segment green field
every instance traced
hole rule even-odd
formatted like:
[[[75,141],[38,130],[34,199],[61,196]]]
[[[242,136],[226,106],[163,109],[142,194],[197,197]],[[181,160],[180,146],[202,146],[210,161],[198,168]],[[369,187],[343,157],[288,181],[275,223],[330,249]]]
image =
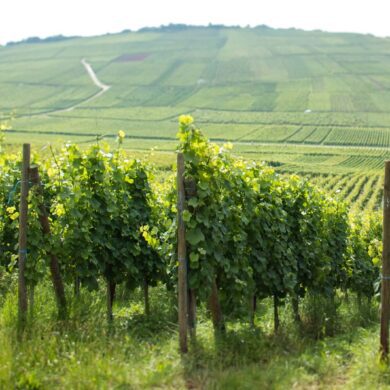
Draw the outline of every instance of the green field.
[[[367,35],[313,31],[309,32],[293,29],[204,27],[200,28],[176,28],[106,35],[92,38],[78,38],[55,42],[0,47],[0,118],[10,124],[6,137],[7,142],[13,144],[29,140],[38,148],[49,142],[58,143],[70,140],[86,144],[94,142],[98,134],[113,142],[118,129],[126,131],[125,148],[145,154],[153,147],[156,161],[166,165],[174,161],[169,152],[175,149],[178,114],[191,113],[209,138],[217,142],[232,141],[235,145],[235,152],[248,158],[267,161],[281,171],[323,175],[318,185],[330,188],[329,174],[367,177],[367,181],[356,181],[357,188],[339,190],[349,200],[357,200],[363,194],[377,196],[377,175],[381,174],[384,160],[390,157],[390,40]],[[112,87],[96,99],[88,100],[100,91],[80,61],[84,58],[90,64],[99,80]],[[379,203],[369,200],[370,206]]]

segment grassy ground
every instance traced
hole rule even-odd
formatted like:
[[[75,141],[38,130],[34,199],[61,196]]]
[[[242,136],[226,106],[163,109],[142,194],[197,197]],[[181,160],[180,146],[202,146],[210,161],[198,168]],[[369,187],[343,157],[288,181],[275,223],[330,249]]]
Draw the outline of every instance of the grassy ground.
[[[324,302],[308,298],[302,305],[302,326],[293,324],[289,306],[281,310],[281,329],[275,334],[273,330],[272,309],[268,301],[261,302],[257,311],[255,328],[251,328],[246,321],[229,321],[226,335],[215,337],[205,308],[200,306],[197,341],[186,356],[181,357],[178,351],[178,340],[174,299],[162,287],[151,289],[152,314],[149,318],[144,315],[140,291],[129,294],[120,288],[116,305],[114,324],[109,328],[106,323],[103,292],[89,293],[83,290],[79,301],[73,301],[70,319],[62,323],[55,320],[55,308],[52,292],[47,282],[36,289],[34,313],[29,323],[27,334],[18,342],[16,332],[16,296],[14,287],[1,299],[0,322],[0,387],[6,389],[123,389],[164,388],[187,389],[284,389],[288,388],[307,389],[367,389],[390,388],[390,369],[378,361],[378,346],[377,303],[365,304],[358,308],[353,297],[341,300],[336,319],[324,316]],[[324,336],[326,329],[335,332],[334,337]]]

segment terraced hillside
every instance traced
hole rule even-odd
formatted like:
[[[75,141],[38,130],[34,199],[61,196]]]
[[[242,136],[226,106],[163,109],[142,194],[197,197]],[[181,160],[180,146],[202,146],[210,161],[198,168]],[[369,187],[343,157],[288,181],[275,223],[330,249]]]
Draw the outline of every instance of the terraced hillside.
[[[382,167],[384,159],[389,158],[390,132],[390,40],[367,35],[326,33],[318,31],[278,30],[267,28],[173,27],[37,44],[22,44],[0,48],[0,114],[3,119],[13,118],[7,139],[12,143],[28,139],[38,143],[69,139],[86,143],[95,141],[97,133],[113,140],[119,128],[126,131],[126,148],[143,151],[155,147],[163,153],[174,149],[178,114],[192,113],[199,125],[212,140],[234,142],[236,153],[267,161],[285,171],[344,174],[377,174]],[[87,63],[96,78],[88,70]]]

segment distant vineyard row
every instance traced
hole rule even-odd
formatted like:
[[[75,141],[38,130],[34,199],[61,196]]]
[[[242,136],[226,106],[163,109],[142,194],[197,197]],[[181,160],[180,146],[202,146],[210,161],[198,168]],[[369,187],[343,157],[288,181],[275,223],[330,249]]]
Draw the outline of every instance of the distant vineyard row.
[[[201,123],[201,128],[208,133],[211,139],[215,141],[230,141],[236,144],[269,143],[285,143],[293,145],[333,146],[382,148],[390,146],[390,127],[355,127],[324,125],[277,124],[247,123],[207,122]],[[29,118],[22,118],[11,122],[11,133],[22,133],[29,132],[33,138],[42,134],[59,137],[66,135],[73,139],[77,137],[85,138],[97,134],[115,137],[115,131],[102,132],[102,128],[109,127],[114,130],[120,128],[126,131],[129,139],[134,138],[138,140],[170,141],[174,143],[176,131],[173,119],[161,120],[142,120],[96,117],[84,117],[73,114],[72,118],[68,116],[52,115],[42,119],[36,119],[34,125]]]
[[[259,125],[255,126],[235,124],[216,124],[208,125],[206,122],[203,126],[206,130],[210,126],[211,132],[220,130],[220,133],[215,133],[214,137],[218,138],[231,138],[235,141],[249,142],[253,141],[262,142],[282,142],[298,144],[329,145],[383,147],[387,147],[390,143],[390,129],[386,128],[354,127],[349,127],[301,125],[295,125],[291,124],[283,125]],[[223,130],[224,128],[225,136],[223,137]]]
[[[337,175],[333,174],[323,175],[308,174],[308,177],[311,182],[331,195],[338,197],[351,205],[351,209],[357,211],[362,210],[369,211],[373,211],[381,208],[383,192],[383,176],[376,174],[369,175],[361,174],[347,174]]]

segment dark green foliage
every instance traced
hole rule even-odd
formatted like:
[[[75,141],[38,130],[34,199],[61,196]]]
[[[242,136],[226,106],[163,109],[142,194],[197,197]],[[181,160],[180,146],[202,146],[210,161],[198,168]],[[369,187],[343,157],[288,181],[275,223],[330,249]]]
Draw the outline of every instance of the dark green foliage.
[[[195,289],[198,301],[207,301],[215,280],[221,305],[226,316],[247,316],[250,299],[272,297],[279,306],[289,294],[297,302],[309,292],[329,301],[334,300],[338,290],[349,291],[371,298],[378,287],[381,228],[381,218],[376,214],[348,219],[348,210],[344,204],[328,196],[298,176],[283,176],[263,164],[245,162],[230,153],[231,145],[218,146],[210,143],[200,130],[194,126],[192,117],[183,115],[180,119],[179,150],[184,154],[188,200],[184,218],[186,225],[190,288]],[[138,160],[129,159],[119,147],[111,152],[108,146],[97,144],[85,150],[68,143],[62,151],[43,161],[36,159],[42,178],[43,192],[31,187],[29,198],[28,257],[26,275],[29,285],[33,286],[48,273],[48,257],[51,252],[58,257],[65,282],[69,285],[76,280],[89,289],[96,289],[101,279],[113,284],[125,283],[128,288],[155,286],[161,280],[172,291],[176,285],[176,197],[173,182],[150,184],[151,170]],[[12,271],[17,259],[18,207],[19,190],[18,181],[20,166],[17,158],[1,154],[0,197],[2,207],[0,211],[1,269]],[[52,235],[43,236],[38,219],[38,207],[42,203],[50,213]]]
[[[34,286],[47,272],[48,253],[54,253],[59,259],[63,273],[68,283],[78,279],[82,284],[91,289],[96,288],[100,277],[115,283],[127,282],[134,287],[145,283],[154,285],[165,276],[165,265],[157,251],[158,243],[150,234],[157,235],[157,216],[159,212],[154,210],[155,204],[149,182],[149,174],[145,165],[137,160],[128,159],[120,149],[110,154],[108,147],[96,145],[84,151],[69,143],[56,157],[40,163],[43,179],[43,196],[39,195],[33,186],[30,191],[29,203],[28,258],[26,272],[27,281]],[[16,162],[12,164],[3,159],[4,170],[0,180],[4,181],[1,194],[1,202],[5,205],[7,197],[12,199],[12,203],[1,210],[0,224],[1,244],[1,264],[11,270],[16,260],[17,247],[18,219],[17,205],[18,195],[17,177],[19,174]],[[38,218],[38,205],[43,203],[50,212],[52,235],[47,237],[42,234]]]
[[[179,133],[180,149],[184,154],[186,163],[186,179],[196,183],[196,195],[188,199],[188,209],[184,216],[187,226],[187,238],[189,253],[189,275],[190,287],[195,289],[202,300],[210,294],[212,281],[216,279],[220,295],[228,315],[247,307],[251,296],[255,295],[260,298],[274,297],[278,305],[289,294],[303,297],[308,290],[332,300],[337,289],[346,290],[351,272],[349,257],[349,230],[348,211],[345,205],[327,196],[304,180],[296,176],[282,177],[266,166],[253,163],[249,164],[231,156],[229,144],[222,147],[209,143],[202,133],[193,125],[191,116],[182,116]]]

